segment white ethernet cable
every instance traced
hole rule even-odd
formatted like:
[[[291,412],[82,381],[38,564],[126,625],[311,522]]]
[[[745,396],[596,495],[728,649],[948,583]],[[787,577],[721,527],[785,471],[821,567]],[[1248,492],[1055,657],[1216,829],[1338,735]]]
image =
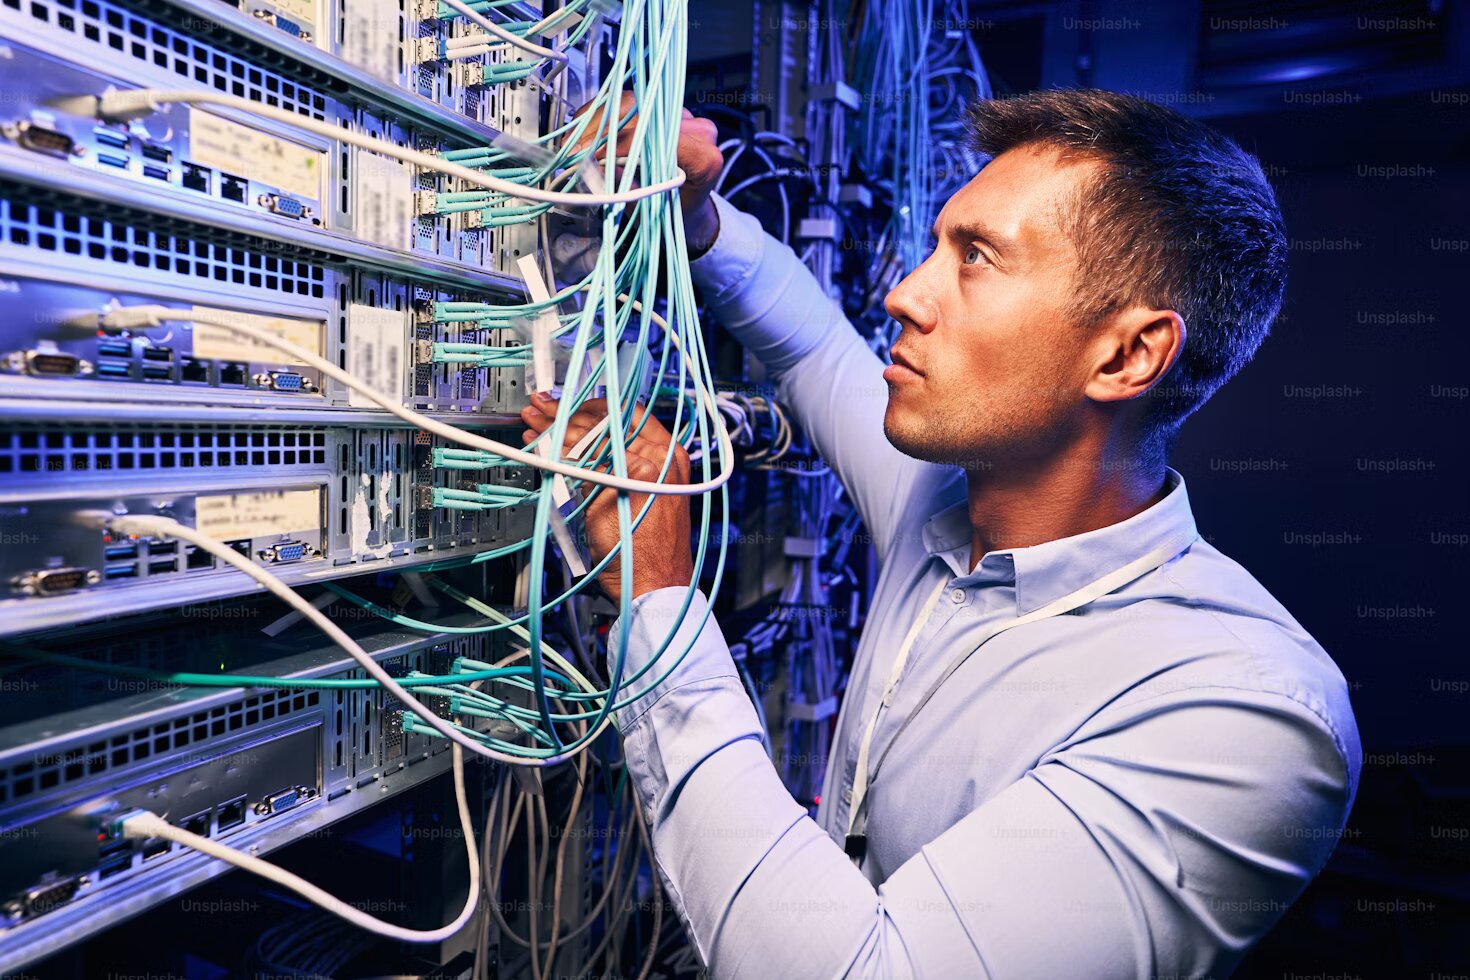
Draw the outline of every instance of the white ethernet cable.
[[[469,886],[464,906],[452,921],[436,930],[417,930],[387,922],[366,913],[289,871],[242,851],[176,826],[151,811],[140,811],[121,820],[120,829],[125,837],[166,839],[260,876],[296,893],[321,908],[363,929],[392,940],[421,943],[437,942],[454,935],[475,915],[480,897],[481,873],[479,849],[476,842],[466,797],[463,750],[457,744],[452,747],[452,761],[455,795],[459,818],[464,837],[469,870]]]
[[[356,662],[388,692],[442,736],[482,757],[507,764],[540,768],[560,763],[572,757],[576,752],[565,752],[546,757],[524,757],[501,752],[480,744],[428,709],[324,613],[297,593],[276,576],[233,549],[201,532],[172,519],[154,515],[115,515],[104,511],[80,515],[84,523],[125,535],[171,537],[188,542],[249,576],[313,623]],[[558,654],[548,648],[542,653],[586,692],[598,697],[602,693]],[[611,723],[612,715],[610,711],[595,734],[599,736]]]
[[[535,44],[493,23],[460,0],[442,0],[450,7],[501,41],[537,56],[566,64],[569,57],[561,50],[548,49]]]
[[[58,100],[52,104],[68,112],[95,117],[110,122],[129,122],[152,115],[164,104],[215,105],[245,112],[468,182],[519,199],[555,205],[576,206],[628,204],[676,189],[684,184],[685,174],[677,166],[675,178],[625,191],[598,193],[553,191],[498,178],[423,152],[354,132],[342,127],[242,97],[204,90],[135,89],[121,90],[110,88],[100,96],[83,96]]]
[[[728,432],[712,397],[702,389],[698,392],[713,422],[720,448],[722,468],[717,477],[701,483],[667,484],[625,478],[546,457],[479,436],[402,407],[328,360],[265,329],[224,316],[157,305],[114,307],[98,317],[95,325],[110,331],[161,326],[165,321],[203,323],[225,328],[274,347],[340,382],[402,420],[432,434],[467,447],[491,453],[522,464],[581,481],[631,493],[694,496],[715,490],[728,481],[734,470],[734,453]],[[646,313],[667,330],[666,321],[653,310]],[[620,294],[620,298],[642,311],[643,305]],[[679,347],[676,333],[668,330],[667,335]]]

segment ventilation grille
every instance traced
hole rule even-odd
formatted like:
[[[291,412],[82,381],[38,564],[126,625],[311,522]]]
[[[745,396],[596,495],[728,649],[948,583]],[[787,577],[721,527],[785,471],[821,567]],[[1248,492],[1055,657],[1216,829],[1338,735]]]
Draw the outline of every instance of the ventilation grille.
[[[267,254],[220,240],[210,241],[183,232],[200,226],[176,224],[174,229],[156,229],[124,220],[120,209],[93,208],[95,213],[84,216],[64,208],[36,203],[36,192],[5,187],[0,194],[0,243],[210,280],[317,298],[324,296],[325,269],[278,254]]]
[[[68,33],[85,42],[131,56],[135,60],[172,72],[180,79],[319,119],[325,118],[325,99],[320,95],[261,69],[222,49],[202,43],[114,5],[96,0],[0,0],[4,6]]]
[[[0,433],[0,474],[106,471],[175,470],[198,468],[266,467],[318,469],[326,464],[326,436],[323,430],[286,426],[215,426],[149,422],[145,425],[131,426],[121,423],[94,430],[45,423],[17,424]]]
[[[316,706],[320,699],[317,691],[295,692],[281,689],[138,729],[54,755],[42,756],[0,772],[0,804],[5,804],[134,764]]]

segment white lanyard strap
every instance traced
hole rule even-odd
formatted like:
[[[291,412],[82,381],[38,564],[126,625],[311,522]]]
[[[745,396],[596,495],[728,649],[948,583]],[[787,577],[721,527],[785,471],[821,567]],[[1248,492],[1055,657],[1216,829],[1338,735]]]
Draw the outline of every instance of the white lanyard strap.
[[[942,579],[930,598],[926,601],[907,634],[894,661],[879,704],[871,716],[860,746],[853,786],[849,819],[849,833],[852,832],[853,815],[867,792],[868,778],[868,757],[876,725],[883,706],[888,705],[900,679],[914,643],[924,624],[949,583],[947,579]]]
[[[873,713],[861,744],[850,804],[847,835],[850,842],[864,833],[866,822],[865,805],[869,790],[894,743],[946,680],[985,643],[1007,630],[1069,612],[1115,590],[1164,564],[1182,551],[1186,544],[1157,549],[1030,613],[994,626],[977,642],[957,655],[909,713],[886,745],[869,773],[868,759],[879,713],[890,701],[916,636],[949,582],[944,580],[925,606],[904,642],[884,690],[884,697]]]

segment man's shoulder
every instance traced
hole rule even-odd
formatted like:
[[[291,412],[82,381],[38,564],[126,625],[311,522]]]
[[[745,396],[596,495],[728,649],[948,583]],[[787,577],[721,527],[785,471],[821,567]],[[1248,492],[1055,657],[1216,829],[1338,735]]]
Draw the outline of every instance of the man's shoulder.
[[[1291,699],[1321,720],[1348,756],[1357,751],[1357,733],[1345,677],[1328,652],[1248,570],[1201,539],[1182,556],[1160,569],[1138,592],[1131,627],[1135,640],[1167,649],[1168,662],[1159,664],[1159,671],[1129,693],[1129,702],[1176,692],[1212,691],[1227,699],[1234,690],[1243,699],[1266,695]]]

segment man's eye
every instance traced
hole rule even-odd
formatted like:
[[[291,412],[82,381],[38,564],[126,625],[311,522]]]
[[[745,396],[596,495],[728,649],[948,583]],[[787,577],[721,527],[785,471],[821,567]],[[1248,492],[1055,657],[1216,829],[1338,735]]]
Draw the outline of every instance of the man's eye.
[[[964,259],[964,264],[976,264],[982,261],[987,261],[981,249],[974,245],[972,245],[967,248]]]

